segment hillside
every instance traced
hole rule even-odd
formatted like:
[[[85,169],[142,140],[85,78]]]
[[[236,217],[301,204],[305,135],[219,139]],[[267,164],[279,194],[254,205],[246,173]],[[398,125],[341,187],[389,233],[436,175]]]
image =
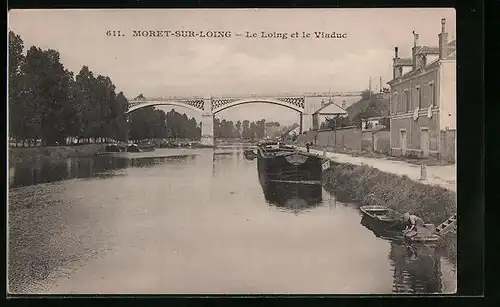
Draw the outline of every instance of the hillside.
[[[373,95],[371,100],[364,98],[357,102],[353,104],[346,109],[350,120],[356,120],[362,118],[368,117],[383,116],[388,115],[390,111],[390,102],[389,97],[378,97]]]

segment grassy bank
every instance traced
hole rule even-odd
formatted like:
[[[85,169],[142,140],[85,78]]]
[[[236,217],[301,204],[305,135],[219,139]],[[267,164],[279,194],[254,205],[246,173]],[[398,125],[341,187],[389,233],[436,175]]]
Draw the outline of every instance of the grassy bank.
[[[385,205],[401,213],[410,212],[422,218],[427,223],[432,223],[437,226],[456,212],[456,193],[441,187],[428,185],[414,181],[405,176],[400,176],[383,172],[377,169],[363,165],[359,166],[348,164],[334,164],[329,170],[325,171],[323,178],[325,188],[336,195],[338,200],[344,202],[355,202],[365,205]],[[452,231],[445,235],[441,243],[447,257],[456,265],[456,233]]]
[[[84,144],[86,145],[70,146],[39,147],[29,148],[17,148],[13,147],[9,148],[9,165],[32,162],[34,161],[48,159],[60,159],[72,157],[85,156],[94,154],[104,152],[106,144]]]

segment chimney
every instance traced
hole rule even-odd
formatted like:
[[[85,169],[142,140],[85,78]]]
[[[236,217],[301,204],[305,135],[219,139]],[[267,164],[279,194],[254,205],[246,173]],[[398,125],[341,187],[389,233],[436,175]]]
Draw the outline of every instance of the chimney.
[[[393,59],[393,79],[399,78],[402,74],[402,68],[396,65],[399,59],[398,54],[398,47],[395,47],[394,49],[395,53],[395,57]]]
[[[418,68],[419,68],[419,63],[417,63],[417,57],[416,52],[418,44],[418,41],[419,35],[413,31],[414,39],[414,45],[412,49],[412,69],[415,70]]]
[[[442,17],[441,22],[442,26],[441,33],[437,36],[439,36],[439,59],[446,59],[448,54],[448,33],[446,33],[445,25],[446,23],[446,19]]]

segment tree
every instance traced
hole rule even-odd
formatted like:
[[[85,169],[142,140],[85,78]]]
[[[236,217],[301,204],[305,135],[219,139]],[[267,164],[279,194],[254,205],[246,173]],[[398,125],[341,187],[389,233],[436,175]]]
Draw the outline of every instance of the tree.
[[[78,141],[82,138],[88,138],[92,136],[92,131],[97,120],[97,110],[94,106],[94,98],[93,89],[96,81],[94,76],[87,66],[83,66],[76,77],[75,84],[76,91],[75,98],[75,107],[78,120],[75,124],[77,127],[77,135]]]
[[[251,122],[250,127],[250,139],[254,140],[253,139],[257,136],[257,129],[258,129],[256,124],[255,122]]]
[[[126,141],[128,134],[128,125],[126,119],[125,113],[128,108],[128,102],[126,98],[123,93],[124,92],[119,92],[116,97],[113,104],[113,111],[115,115],[113,133],[112,137],[118,140]]]
[[[265,134],[265,124],[266,120],[265,119],[261,119],[261,120],[256,122],[256,131],[255,131],[257,138],[263,138]]]
[[[375,97],[375,93],[374,92],[367,89],[368,90],[363,90],[361,93],[362,100],[370,100],[370,97],[373,98]]]
[[[21,93],[21,87],[20,80],[22,77],[21,72],[21,68],[25,60],[23,53],[23,49],[24,47],[23,42],[20,36],[15,34],[13,31],[9,31],[8,52],[9,61],[8,66],[8,90],[9,118],[9,137],[23,137],[26,132],[25,126],[22,123],[27,121],[23,118],[23,114],[28,106],[25,103],[20,97]]]
[[[248,120],[244,120],[242,123],[242,137],[245,139],[250,139],[252,137],[250,129],[250,122]]]
[[[73,100],[71,89],[73,84],[73,76],[59,61],[60,57],[58,52],[54,50],[50,50],[43,51],[39,48],[33,46],[27,51],[26,60],[22,68],[23,76],[22,85],[23,87],[22,94],[24,102],[29,108],[24,109],[24,115],[28,115],[28,119],[24,123],[28,130],[28,137],[35,138],[42,136],[46,144],[51,145],[64,142],[67,135],[66,129],[67,123],[64,122],[65,117],[68,113],[69,107]]]
[[[236,124],[236,131],[237,137],[241,137],[241,127],[242,125],[241,121],[238,120]]]

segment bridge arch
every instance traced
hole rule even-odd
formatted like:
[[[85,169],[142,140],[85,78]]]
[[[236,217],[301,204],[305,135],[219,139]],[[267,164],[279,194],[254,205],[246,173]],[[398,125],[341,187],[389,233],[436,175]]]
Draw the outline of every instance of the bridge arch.
[[[152,106],[167,105],[174,106],[191,109],[201,113],[204,111],[198,107],[186,103],[175,101],[161,101],[149,100],[147,101],[132,101],[130,102],[132,106],[127,110],[125,114],[130,114],[130,113],[139,109]]]
[[[304,113],[303,100],[302,105],[293,103],[286,102],[278,99],[272,98],[245,98],[243,99],[232,99],[228,101],[225,101],[221,103],[217,103],[217,101],[213,101],[213,106],[212,111],[214,115],[220,112],[229,108],[244,104],[257,103],[264,103],[277,105],[282,106],[295,111],[299,113]]]

